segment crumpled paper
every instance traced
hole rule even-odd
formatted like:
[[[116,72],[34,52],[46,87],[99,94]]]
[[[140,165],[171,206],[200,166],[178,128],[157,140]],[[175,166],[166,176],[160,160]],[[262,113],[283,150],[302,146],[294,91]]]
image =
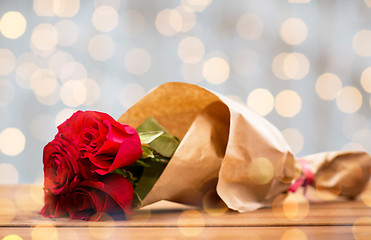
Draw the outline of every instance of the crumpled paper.
[[[177,82],[171,82],[160,86],[149,93],[121,116],[117,121],[136,127],[149,117],[153,117],[172,134],[182,141],[169,163],[160,177],[143,201],[144,206],[162,200],[167,200],[186,204],[197,205],[205,204],[205,196],[212,197],[212,201],[222,201],[228,208],[242,212],[250,211],[269,205],[275,197],[289,189],[293,180],[299,177],[301,172],[301,166],[292,154],[289,146],[278,129],[262,117],[250,110],[245,106],[219,94],[214,93],[196,85]],[[369,154],[362,152],[329,152],[303,157],[307,162],[314,176],[314,185],[324,191],[328,191],[343,196],[354,197],[362,191],[370,177],[371,160]]]

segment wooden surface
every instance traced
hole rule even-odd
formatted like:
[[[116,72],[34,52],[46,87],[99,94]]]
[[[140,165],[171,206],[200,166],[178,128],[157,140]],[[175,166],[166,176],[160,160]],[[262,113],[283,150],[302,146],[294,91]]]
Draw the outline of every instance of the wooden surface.
[[[310,239],[344,239],[371,240],[371,183],[359,198],[353,201],[335,200],[323,202],[310,203],[299,193],[288,196],[282,195],[276,199],[272,208],[266,208],[243,214],[224,209],[199,209],[167,202],[161,202],[137,211],[125,221],[112,221],[109,216],[104,217],[104,221],[94,222],[88,222],[63,218],[55,219],[45,218],[38,214],[43,204],[42,186],[38,185],[0,185],[0,240],[9,240],[30,239],[34,240],[45,239],[51,240],[56,239],[160,239],[164,240],[179,239],[277,239],[285,240]]]

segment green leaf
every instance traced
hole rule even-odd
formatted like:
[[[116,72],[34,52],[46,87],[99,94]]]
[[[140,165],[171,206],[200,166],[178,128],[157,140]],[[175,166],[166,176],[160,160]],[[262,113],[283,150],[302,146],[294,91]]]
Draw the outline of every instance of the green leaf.
[[[143,159],[150,158],[154,158],[155,156],[152,150],[148,147],[142,145],[142,148],[143,152],[140,158]]]
[[[142,144],[148,144],[150,143],[160,136],[165,132],[163,131],[151,131],[147,132],[140,132],[139,135],[140,140]]]
[[[149,167],[144,167],[142,176],[141,177],[136,185],[134,191],[138,194],[139,198],[140,199],[144,199],[149,192],[157,181],[160,176],[167,165],[167,161],[153,161],[151,158],[150,161],[146,162],[151,166]]]
[[[154,119],[152,118],[147,118],[137,129],[137,130],[139,134],[141,133],[157,131],[163,131],[163,134],[154,139],[149,143],[148,144],[152,149],[161,155],[165,157],[171,158],[177,148],[179,144],[179,140],[171,135],[169,132]]]

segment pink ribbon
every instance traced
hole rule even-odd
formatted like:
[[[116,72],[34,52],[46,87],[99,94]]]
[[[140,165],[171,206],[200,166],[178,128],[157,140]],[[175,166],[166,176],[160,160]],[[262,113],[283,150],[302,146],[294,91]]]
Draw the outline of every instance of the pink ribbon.
[[[293,180],[289,189],[287,190],[291,192],[296,192],[298,188],[302,187],[301,186],[305,187],[308,185],[309,185],[313,184],[314,180],[314,175],[310,169],[308,164],[307,163],[304,159],[298,159],[299,163],[300,162],[302,170],[302,175],[298,178]]]

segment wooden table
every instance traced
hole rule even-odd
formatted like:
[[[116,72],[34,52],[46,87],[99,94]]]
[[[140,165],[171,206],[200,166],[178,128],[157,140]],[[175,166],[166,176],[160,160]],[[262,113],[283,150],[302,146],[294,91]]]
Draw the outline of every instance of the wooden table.
[[[105,217],[105,221],[91,222],[61,218],[57,219],[42,218],[38,213],[43,203],[42,187],[38,185],[0,185],[0,239],[7,240],[31,239],[35,240],[74,239],[156,239],[168,240],[177,239],[274,239],[288,240],[319,239],[333,240],[346,239],[371,240],[371,183],[358,200],[350,201],[337,200],[318,203],[308,203],[302,195],[293,194],[289,197],[282,195],[275,202],[273,207],[242,214],[224,209],[200,209],[188,207],[183,205],[166,202],[162,202],[137,211],[125,221],[110,221],[109,215]]]

